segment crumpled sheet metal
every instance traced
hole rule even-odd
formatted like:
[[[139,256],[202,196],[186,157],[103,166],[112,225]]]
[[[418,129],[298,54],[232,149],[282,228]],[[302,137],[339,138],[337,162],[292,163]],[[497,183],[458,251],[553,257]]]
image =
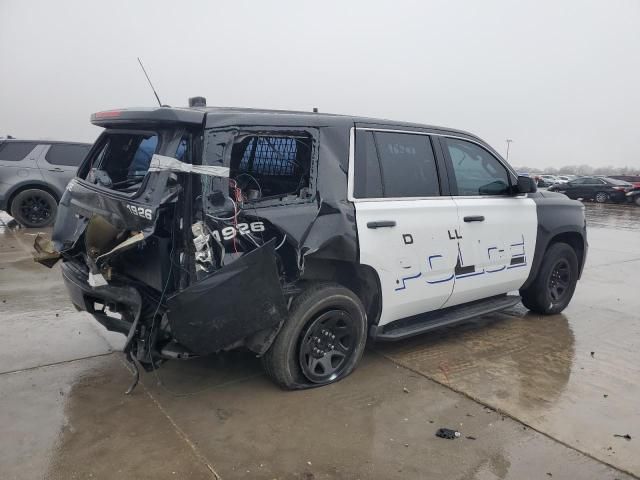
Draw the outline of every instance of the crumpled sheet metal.
[[[275,252],[275,240],[271,240],[262,246],[244,255],[235,261],[196,283],[170,297],[167,302],[167,315],[172,332],[177,341],[196,354],[203,355],[214,353],[256,332],[279,325],[288,314],[277,270]]]
[[[55,248],[53,242],[41,233],[38,233],[35,238],[34,245],[35,252],[33,254],[34,261],[43,265],[49,268],[53,267],[61,257],[60,253]]]

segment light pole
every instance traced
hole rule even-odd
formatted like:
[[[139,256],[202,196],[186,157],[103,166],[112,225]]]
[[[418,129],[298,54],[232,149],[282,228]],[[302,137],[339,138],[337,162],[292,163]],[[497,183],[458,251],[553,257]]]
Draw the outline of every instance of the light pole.
[[[506,139],[507,148],[506,155],[506,161],[510,160],[509,159],[509,155],[510,145],[513,141],[512,139]]]

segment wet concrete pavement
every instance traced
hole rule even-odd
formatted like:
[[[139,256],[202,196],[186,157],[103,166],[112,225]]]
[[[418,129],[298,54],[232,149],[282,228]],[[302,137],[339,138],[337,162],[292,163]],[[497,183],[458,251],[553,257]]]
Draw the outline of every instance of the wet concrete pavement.
[[[640,268],[640,209],[634,207],[587,205],[590,248],[587,266],[572,303],[562,315],[541,318],[521,308],[396,344],[377,344],[366,353],[363,363],[349,378],[329,387],[299,392],[284,392],[273,386],[261,371],[257,358],[238,352],[184,362],[170,362],[157,372],[143,375],[142,384],[131,397],[122,395],[131,378],[117,350],[122,346],[122,337],[108,333],[87,315],[75,311],[68,301],[57,272],[34,264],[29,257],[34,231],[0,228],[0,378],[0,478],[307,478],[514,478],[629,478],[640,475],[640,300],[637,284],[628,280]],[[461,430],[462,438],[443,441],[433,435],[440,425]],[[629,433],[631,441],[612,436]]]

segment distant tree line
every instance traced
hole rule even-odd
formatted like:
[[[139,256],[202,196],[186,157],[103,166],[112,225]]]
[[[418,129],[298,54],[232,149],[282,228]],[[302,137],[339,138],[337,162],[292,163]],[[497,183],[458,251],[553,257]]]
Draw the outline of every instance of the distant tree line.
[[[559,174],[568,174],[585,176],[588,175],[640,175],[640,167],[628,167],[630,166],[618,167],[609,166],[601,167],[594,167],[587,165],[569,165],[558,168],[550,167],[542,169],[535,167],[521,166],[523,167],[515,167],[518,172],[541,173],[554,175]]]

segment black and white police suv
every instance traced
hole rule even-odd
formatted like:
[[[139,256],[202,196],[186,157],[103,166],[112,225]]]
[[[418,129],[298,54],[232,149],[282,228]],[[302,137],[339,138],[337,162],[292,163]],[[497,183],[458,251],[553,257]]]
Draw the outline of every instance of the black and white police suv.
[[[94,113],[92,123],[105,128],[61,199],[51,244],[38,237],[39,259],[49,266],[61,257],[63,277],[75,307],[90,312],[106,328],[126,335],[125,354],[134,363],[153,370],[168,359],[184,359],[236,348],[246,348],[261,356],[268,375],[280,386],[291,389],[329,384],[350,374],[362,355],[367,340],[399,340],[520,303],[539,314],[557,314],[569,304],[584,264],[587,248],[584,206],[559,194],[538,191],[530,177],[520,177],[490,146],[472,134],[456,130],[393,121],[316,113],[195,107],[184,108],[129,109]]]

